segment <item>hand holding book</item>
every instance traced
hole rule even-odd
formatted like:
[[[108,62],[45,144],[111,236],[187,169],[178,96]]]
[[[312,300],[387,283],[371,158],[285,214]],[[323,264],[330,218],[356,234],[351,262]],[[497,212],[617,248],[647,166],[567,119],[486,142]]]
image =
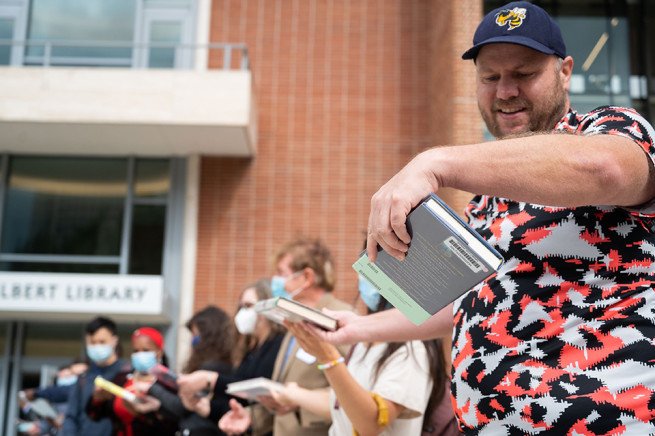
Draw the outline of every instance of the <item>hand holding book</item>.
[[[300,323],[289,322],[285,324],[289,331],[296,339],[300,347],[309,354],[316,357],[317,363],[321,364],[322,363],[334,361],[342,356],[335,346],[321,340],[311,333],[304,324]]]
[[[496,273],[503,261],[501,255],[433,193],[407,215],[406,225],[411,238],[406,254],[402,261],[383,250],[376,254],[375,260],[369,260],[367,253],[363,253],[353,267],[362,277],[368,281],[392,304],[410,319],[414,324],[418,325],[480,282]]]

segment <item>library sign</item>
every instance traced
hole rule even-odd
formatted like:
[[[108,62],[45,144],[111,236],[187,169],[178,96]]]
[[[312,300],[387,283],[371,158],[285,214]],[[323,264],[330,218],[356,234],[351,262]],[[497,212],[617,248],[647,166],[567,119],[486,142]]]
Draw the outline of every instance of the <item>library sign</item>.
[[[0,312],[46,312],[50,313],[103,314],[164,315],[164,303],[163,280],[162,276],[80,274],[23,273],[3,272],[0,276]]]

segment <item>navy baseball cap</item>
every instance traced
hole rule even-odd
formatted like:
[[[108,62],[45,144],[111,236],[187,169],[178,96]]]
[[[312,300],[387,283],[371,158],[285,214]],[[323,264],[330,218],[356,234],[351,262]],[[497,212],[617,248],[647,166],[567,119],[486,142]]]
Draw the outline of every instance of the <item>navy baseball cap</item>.
[[[462,59],[475,59],[482,46],[492,43],[510,43],[522,45],[546,54],[555,54],[561,58],[566,58],[566,49],[559,26],[543,9],[526,1],[516,1],[494,10],[485,16],[475,32],[473,40],[473,46],[462,55]]]

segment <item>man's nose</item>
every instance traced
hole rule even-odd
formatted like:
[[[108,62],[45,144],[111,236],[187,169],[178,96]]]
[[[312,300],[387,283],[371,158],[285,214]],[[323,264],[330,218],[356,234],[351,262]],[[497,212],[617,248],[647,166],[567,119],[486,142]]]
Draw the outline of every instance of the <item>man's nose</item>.
[[[519,94],[519,89],[517,81],[510,77],[501,77],[498,82],[497,85],[496,95],[498,99],[507,100],[517,97]]]

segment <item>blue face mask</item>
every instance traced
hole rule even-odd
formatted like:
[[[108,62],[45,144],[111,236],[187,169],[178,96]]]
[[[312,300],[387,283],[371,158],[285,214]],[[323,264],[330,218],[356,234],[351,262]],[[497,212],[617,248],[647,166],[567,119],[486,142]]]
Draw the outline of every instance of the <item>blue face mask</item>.
[[[58,377],[56,380],[56,386],[68,386],[72,385],[76,383],[78,378],[75,374],[70,376]]]
[[[138,352],[132,353],[131,358],[132,366],[137,372],[146,373],[157,365],[157,359],[156,352],[152,351],[144,351],[142,352]]]
[[[200,336],[198,335],[194,335],[191,342],[191,346],[194,348],[198,343],[200,339]]]
[[[300,274],[300,271],[299,271],[288,277],[277,276],[273,276],[271,280],[271,289],[273,297],[282,297],[286,298],[291,299],[301,291],[302,291],[302,287],[297,289],[292,293],[286,292],[285,285],[286,281]]]
[[[377,311],[380,303],[380,294],[376,288],[372,285],[364,278],[360,274],[359,279],[359,288],[360,296],[368,308],[372,311]]]
[[[86,351],[87,355],[94,363],[99,364],[106,362],[112,355],[114,350],[113,346],[109,344],[98,344],[96,345],[86,345]]]

